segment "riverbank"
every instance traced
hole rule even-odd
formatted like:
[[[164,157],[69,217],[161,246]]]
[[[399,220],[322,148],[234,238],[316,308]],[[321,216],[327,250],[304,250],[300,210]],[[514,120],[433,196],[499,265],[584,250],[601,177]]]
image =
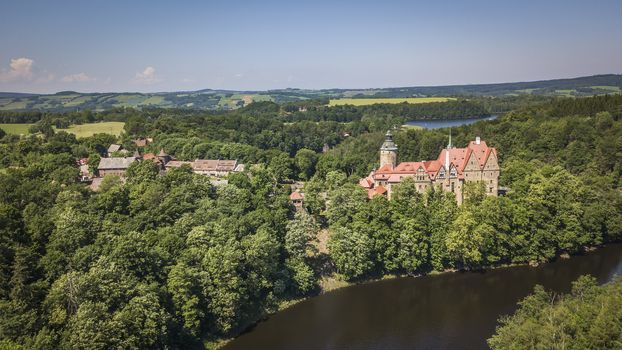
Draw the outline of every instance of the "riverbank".
[[[269,317],[225,346],[225,350],[258,349],[289,349],[348,348],[365,349],[388,348],[395,349],[428,348],[477,349],[486,347],[485,341],[493,334],[499,316],[513,312],[517,302],[533,291],[535,284],[543,285],[547,290],[562,293],[569,291],[572,282],[582,275],[589,274],[595,276],[601,284],[606,282],[616,273],[622,273],[622,244],[608,244],[592,252],[576,255],[569,260],[559,256],[551,262],[531,268],[528,263],[500,265],[470,273],[451,270],[415,276],[388,275],[381,278],[347,284],[353,288],[338,288],[296,303]]]
[[[450,275],[460,272],[471,272],[475,273],[484,272],[490,272],[498,270],[522,267],[533,270],[544,265],[549,265],[559,261],[571,260],[575,258],[596,253],[609,245],[618,245],[622,244],[617,242],[613,242],[594,247],[584,247],[583,251],[577,254],[570,255],[565,252],[560,252],[552,259],[548,261],[535,264],[532,262],[512,263],[495,265],[480,269],[465,270],[463,269],[446,269],[442,271],[432,271],[415,275],[407,274],[388,274],[381,277],[351,282],[343,280],[335,273],[328,276],[323,276],[320,280],[320,291],[316,294],[301,298],[281,302],[275,310],[253,324],[250,328],[253,328],[277,314],[285,311],[301,303],[310,299],[314,299],[322,296],[348,287],[369,285],[382,281],[394,280],[399,278],[418,279],[425,277]],[[211,342],[205,342],[206,349],[220,350],[246,332],[244,332],[235,337]]]

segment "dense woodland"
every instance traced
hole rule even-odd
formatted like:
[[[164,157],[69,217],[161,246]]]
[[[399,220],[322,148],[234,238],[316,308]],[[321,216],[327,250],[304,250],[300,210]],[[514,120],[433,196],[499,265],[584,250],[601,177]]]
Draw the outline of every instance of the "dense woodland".
[[[619,349],[622,345],[622,291],[622,277],[616,277],[612,282],[598,287],[596,280],[588,276],[581,276],[573,285],[571,293],[566,295],[557,295],[546,291],[540,286],[536,286],[533,294],[527,297],[519,303],[519,308],[514,315],[501,318],[501,325],[494,336],[487,341],[493,350],[511,349],[568,349],[572,350],[595,349]]]
[[[323,276],[358,282],[388,274],[418,274],[449,269],[476,269],[502,264],[551,261],[560,253],[581,253],[586,248],[622,239],[622,96],[603,96],[583,99],[525,100],[496,120],[452,129],[454,144],[461,147],[478,135],[500,152],[502,186],[510,188],[507,197],[487,197],[479,185],[468,186],[466,203],[458,208],[450,194],[440,192],[416,193],[413,182],[404,181],[390,202],[379,196],[370,201],[355,182],[376,166],[383,132],[405,120],[399,106],[376,110],[343,108],[344,117],[319,117],[318,111],[286,113],[275,103],[257,103],[226,114],[168,110],[87,112],[38,116],[37,134],[23,137],[0,135],[0,346],[17,349],[96,349],[203,348],[222,338],[233,337],[287,301],[319,293]],[[124,183],[113,177],[106,179],[96,194],[77,181],[76,158],[99,158],[111,142],[121,142],[131,151],[136,136],[152,136],[156,140],[144,151],[157,151],[161,147],[179,159],[210,158],[233,158],[248,164],[248,172],[229,176],[229,185],[213,187],[206,178],[183,167],[160,176],[151,161],[133,164]],[[398,129],[395,136],[401,160],[433,159],[447,142],[447,130]],[[125,120],[125,132],[120,139],[101,134],[81,139],[50,127],[58,120],[77,120]],[[296,213],[288,199],[290,182],[304,179],[306,213]],[[315,241],[318,230],[329,230],[328,253],[318,252]],[[326,143],[332,150],[320,153]]]

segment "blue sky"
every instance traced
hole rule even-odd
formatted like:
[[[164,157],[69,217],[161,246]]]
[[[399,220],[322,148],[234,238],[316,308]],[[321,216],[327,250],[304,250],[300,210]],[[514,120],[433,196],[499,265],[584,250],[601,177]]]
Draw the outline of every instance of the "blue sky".
[[[65,90],[90,91],[166,91],[210,88],[221,89],[326,88],[356,88],[524,81],[622,72],[622,1],[565,1],[551,0],[529,1],[391,1],[323,1],[115,1],[111,0],[71,1],[7,0],[0,4],[0,91],[53,92]]]

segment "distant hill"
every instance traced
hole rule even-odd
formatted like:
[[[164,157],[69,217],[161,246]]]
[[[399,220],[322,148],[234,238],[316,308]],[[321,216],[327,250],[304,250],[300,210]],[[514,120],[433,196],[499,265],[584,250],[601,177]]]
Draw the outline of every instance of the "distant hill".
[[[326,89],[318,90],[296,89],[285,89],[262,91],[236,91],[204,89],[196,91],[152,93],[82,93],[71,91],[65,91],[54,94],[35,94],[0,92],[0,110],[25,110],[70,111],[89,109],[102,110],[118,107],[146,108],[150,107],[200,109],[205,110],[226,110],[239,108],[256,101],[273,101],[277,103],[283,103],[322,98],[332,99],[343,98],[373,98],[447,96],[513,96],[523,94],[551,96],[585,96],[615,93],[622,93],[622,75],[608,74],[574,78],[524,82],[488,84],[407,87],[361,89]]]

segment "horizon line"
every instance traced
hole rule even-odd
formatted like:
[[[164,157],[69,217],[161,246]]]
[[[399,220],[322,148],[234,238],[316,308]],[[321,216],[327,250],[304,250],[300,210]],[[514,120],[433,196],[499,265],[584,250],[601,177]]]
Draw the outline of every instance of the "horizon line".
[[[193,90],[174,90],[149,92],[131,91],[104,91],[82,92],[74,90],[63,90],[47,93],[8,91],[0,91],[0,94],[42,95],[56,95],[62,93],[93,94],[164,94],[177,92],[182,93],[194,93],[207,90],[212,91],[234,92],[263,93],[272,91],[295,90],[319,91],[334,90],[345,90],[343,91],[358,90],[392,89],[409,88],[431,88],[448,87],[471,86],[494,85],[510,84],[533,83],[561,80],[570,80],[601,76],[622,76],[622,73],[600,73],[596,74],[559,78],[531,80],[497,82],[453,84],[437,85],[413,85],[356,88],[342,88],[338,87],[324,88],[301,88],[291,87],[268,89],[242,89],[238,90],[232,89],[204,88]]]

